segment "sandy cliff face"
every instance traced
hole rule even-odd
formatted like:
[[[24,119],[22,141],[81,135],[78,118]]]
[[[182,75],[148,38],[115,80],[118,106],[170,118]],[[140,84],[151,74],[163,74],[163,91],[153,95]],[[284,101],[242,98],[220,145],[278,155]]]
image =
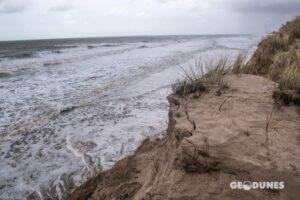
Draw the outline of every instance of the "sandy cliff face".
[[[170,108],[169,113],[169,126],[166,134],[163,139],[146,140],[138,149],[135,154],[120,161],[111,169],[89,180],[74,191],[69,199],[130,200],[168,200],[229,199],[300,199],[300,109],[294,106],[275,108],[272,96],[277,84],[265,78],[252,75],[242,75],[238,78],[234,75],[225,75],[224,80],[230,88],[219,95],[213,89],[197,98],[180,99],[169,95]],[[235,190],[230,188],[231,181],[284,181],[285,188],[281,190],[260,189],[250,190]],[[270,124],[266,121],[271,115]]]

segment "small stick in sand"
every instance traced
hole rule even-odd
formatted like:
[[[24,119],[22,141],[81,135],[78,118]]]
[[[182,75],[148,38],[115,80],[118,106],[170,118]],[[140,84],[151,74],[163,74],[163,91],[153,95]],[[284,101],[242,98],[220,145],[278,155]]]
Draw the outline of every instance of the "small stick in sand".
[[[271,156],[270,155],[269,148],[269,136],[268,132],[269,124],[270,124],[273,113],[276,107],[276,105],[274,105],[274,106],[270,114],[270,116],[267,112],[266,123],[265,131],[266,139],[266,143],[267,153],[267,157]]]
[[[225,99],[222,103],[219,108],[219,112],[221,112],[222,106],[226,103],[227,99]]]
[[[189,116],[187,107],[187,103],[185,106],[185,111],[187,118],[187,119],[191,124],[193,126],[193,130],[196,130],[196,125],[194,120],[192,121]]]

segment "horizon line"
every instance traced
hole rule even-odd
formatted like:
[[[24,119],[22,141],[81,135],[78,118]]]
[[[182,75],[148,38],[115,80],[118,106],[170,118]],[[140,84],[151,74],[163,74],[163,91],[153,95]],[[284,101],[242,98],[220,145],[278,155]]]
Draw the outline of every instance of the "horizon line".
[[[226,36],[226,35],[230,36],[235,35],[256,35],[252,33],[220,33],[218,34],[165,34],[161,34],[137,35],[122,35],[118,36],[114,35],[115,36],[96,36],[70,37],[63,37],[45,38],[40,38],[34,39],[36,38],[30,39],[24,39],[6,40],[0,40],[0,43],[5,42],[14,42],[31,41],[35,41],[54,40],[64,40],[71,39],[69,40],[84,39],[109,38],[117,38],[136,37],[157,37],[170,36],[168,37],[175,36],[205,36],[218,35],[222,35]]]

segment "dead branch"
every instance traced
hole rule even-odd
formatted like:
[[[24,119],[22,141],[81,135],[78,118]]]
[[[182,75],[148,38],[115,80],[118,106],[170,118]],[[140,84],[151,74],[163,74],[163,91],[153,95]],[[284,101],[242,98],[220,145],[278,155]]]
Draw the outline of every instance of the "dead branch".
[[[269,127],[272,117],[273,114],[276,107],[276,103],[273,107],[271,112],[270,113],[269,115],[267,112],[266,121],[266,125],[265,130],[266,140],[267,156],[268,158],[270,154],[269,147],[269,136],[268,131]]]
[[[222,103],[219,108],[219,112],[221,112],[222,106],[226,103],[227,99],[225,99]]]

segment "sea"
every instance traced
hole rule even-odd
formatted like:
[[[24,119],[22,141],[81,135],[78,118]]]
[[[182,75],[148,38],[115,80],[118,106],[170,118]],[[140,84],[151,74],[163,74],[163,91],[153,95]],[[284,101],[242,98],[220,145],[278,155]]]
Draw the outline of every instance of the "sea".
[[[163,137],[168,124],[168,105],[167,96],[172,93],[171,85],[184,77],[184,69],[192,68],[196,60],[206,63],[212,63],[223,57],[227,57],[231,62],[240,52],[246,52],[249,56],[254,52],[261,37],[254,35],[193,35],[191,36],[145,36],[88,38],[18,41],[8,41],[0,42],[0,199],[64,199],[77,186],[101,171],[109,169],[119,160],[133,153],[145,138]],[[210,66],[206,65],[205,71],[209,70]]]

